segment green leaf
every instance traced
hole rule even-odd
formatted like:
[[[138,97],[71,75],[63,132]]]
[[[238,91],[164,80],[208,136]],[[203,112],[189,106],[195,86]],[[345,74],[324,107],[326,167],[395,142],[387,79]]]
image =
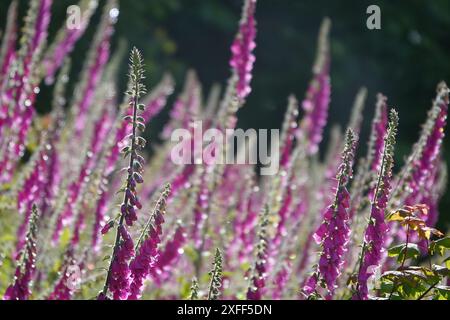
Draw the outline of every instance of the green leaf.
[[[442,256],[444,255],[445,251],[450,249],[450,237],[445,237],[438,240],[430,242],[429,250],[432,255],[436,252],[437,252]]]
[[[388,253],[389,257],[394,257],[398,256],[397,260],[400,262],[405,258],[405,252],[406,254],[406,259],[417,258],[420,256],[420,252],[419,248],[417,244],[409,243],[408,243],[407,247],[405,243],[389,248]]]
[[[450,286],[436,286],[435,295],[435,299],[440,300],[450,300]]]

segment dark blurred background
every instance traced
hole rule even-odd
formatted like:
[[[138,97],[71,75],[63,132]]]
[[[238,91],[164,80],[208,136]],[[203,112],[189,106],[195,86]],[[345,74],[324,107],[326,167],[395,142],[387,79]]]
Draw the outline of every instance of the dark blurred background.
[[[346,124],[355,94],[361,85],[369,89],[369,99],[366,105],[363,141],[367,139],[376,93],[381,92],[388,96],[389,105],[397,108],[400,115],[400,127],[397,160],[401,162],[416,140],[434,96],[437,83],[441,80],[450,81],[450,1],[446,0],[383,0],[366,1],[358,0],[346,1],[258,0],[256,16],[258,27],[255,70],[252,84],[253,90],[245,107],[239,113],[239,126],[258,128],[279,128],[286,106],[287,96],[292,92],[302,99],[311,75],[311,70],[314,59],[318,28],[323,17],[329,16],[333,23],[331,35],[332,64],[331,73],[333,89],[329,123]],[[144,51],[149,86],[156,84],[165,71],[170,71],[177,79],[177,91],[181,89],[187,68],[194,68],[198,73],[206,94],[213,83],[224,84],[230,73],[228,62],[230,56],[229,47],[236,32],[242,4],[241,0],[122,0],[115,38],[115,45],[120,37],[126,40],[129,46],[135,45]],[[97,11],[88,31],[77,45],[73,54],[74,80],[83,62],[94,32],[101,10]],[[54,0],[50,38],[65,21],[67,7],[77,2],[72,0]],[[381,7],[381,30],[367,30],[366,25],[366,9],[371,3]],[[450,221],[450,213],[446,210],[450,204],[450,192],[442,199],[440,227],[446,229]],[[40,110],[46,110],[51,88],[43,90],[38,102]],[[10,1],[1,0],[0,5],[0,27],[4,28],[6,11]],[[167,109],[151,126],[154,132],[160,129],[167,116]],[[450,160],[449,148],[450,139],[446,139],[444,148],[446,159]],[[22,0],[20,6],[23,17],[28,1]],[[126,79],[124,62],[122,86]]]

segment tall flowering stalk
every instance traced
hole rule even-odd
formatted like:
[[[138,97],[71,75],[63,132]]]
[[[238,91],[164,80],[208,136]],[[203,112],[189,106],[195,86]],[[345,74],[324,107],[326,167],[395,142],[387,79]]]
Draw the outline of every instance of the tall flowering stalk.
[[[80,138],[86,123],[90,108],[94,100],[96,89],[100,82],[106,64],[110,55],[110,44],[111,38],[114,32],[114,26],[117,20],[118,12],[118,5],[116,0],[108,0],[103,10],[101,21],[95,36],[94,42],[90,49],[86,62],[83,68],[82,77],[76,90],[75,100],[72,108],[74,117],[75,135]]]
[[[266,204],[260,216],[259,229],[257,237],[255,262],[251,272],[250,283],[249,287],[247,291],[247,299],[252,300],[261,300],[263,296],[266,283],[265,282],[267,269],[268,247],[268,239],[267,230],[269,223],[269,208]]]
[[[215,300],[219,299],[221,293],[222,279],[223,271],[222,269],[223,259],[221,251],[217,248],[215,254],[212,270],[209,272],[210,278],[210,284],[209,286],[207,299],[210,300]]]
[[[10,68],[10,77],[0,101],[0,151],[0,182],[10,182],[18,162],[25,150],[26,139],[35,113],[34,104],[36,97],[39,92],[38,82],[38,73],[36,69],[38,63],[47,37],[47,30],[50,18],[52,0],[32,0],[25,21],[23,34],[20,41],[21,46]],[[8,135],[3,134],[4,129],[9,129]]]
[[[373,274],[375,268],[379,267],[385,248],[385,241],[388,230],[388,226],[385,220],[385,212],[390,195],[392,174],[392,170],[394,163],[394,150],[398,125],[398,115],[395,110],[391,110],[390,115],[389,127],[385,137],[384,150],[382,154],[381,167],[379,172],[378,181],[375,189],[371,206],[371,211],[368,225],[365,232],[363,248],[362,249],[358,274],[357,287],[357,291],[354,295],[354,299],[368,299],[368,292],[367,281]]]
[[[47,183],[44,192],[42,208],[42,216],[50,216],[53,212],[53,205],[60,188],[60,182],[62,181],[61,168],[61,157],[58,151],[58,144],[60,140],[65,122],[65,113],[64,108],[66,104],[66,99],[65,97],[69,80],[69,73],[71,66],[71,61],[68,57],[64,62],[63,66],[58,75],[53,94],[53,101],[52,105],[53,109],[52,123],[49,132],[49,139],[47,149],[49,149],[48,161],[49,161],[46,172],[47,176]]]
[[[121,212],[117,228],[115,242],[111,259],[101,297],[106,297],[109,288],[113,293],[115,298],[127,298],[126,288],[129,283],[130,272],[128,266],[128,262],[134,255],[134,246],[123,222],[130,226],[137,220],[136,210],[142,208],[136,192],[136,186],[143,182],[141,174],[142,173],[144,158],[137,153],[145,146],[146,140],[138,135],[138,130],[142,130],[146,127],[141,121],[138,111],[143,109],[145,106],[139,103],[139,98],[147,91],[142,81],[145,80],[142,54],[137,48],[133,48],[130,55],[130,70],[129,72],[130,84],[127,94],[130,98],[129,104],[133,111],[133,116],[126,116],[124,120],[130,122],[132,126],[132,132],[129,136],[129,145],[122,150],[126,157],[129,157],[129,164],[127,170],[126,187],[122,190],[124,193],[124,198],[121,207]]]
[[[4,36],[2,40],[0,52],[0,92],[1,94],[4,85],[4,81],[7,79],[8,71],[15,57],[15,49],[17,38],[17,15],[18,1],[14,0],[10,5],[8,10],[6,28],[4,32]],[[0,122],[2,121],[0,117]]]
[[[170,75],[166,75],[156,87],[149,95],[148,97],[144,98],[144,103],[145,107],[141,115],[144,125],[150,121],[155,116],[159,113],[166,104],[168,97],[173,93],[174,87],[174,81]],[[105,173],[106,176],[110,175],[116,167],[117,161],[120,155],[120,151],[124,144],[125,138],[127,135],[131,134],[131,129],[126,122],[120,121],[120,123],[116,124],[115,137],[115,142],[110,151],[108,156],[106,172]],[[126,116],[132,117],[132,110],[127,109]]]
[[[54,77],[59,67],[63,65],[64,60],[72,51],[77,41],[85,32],[89,24],[90,20],[98,5],[98,0],[80,0],[78,6],[81,10],[81,17],[80,25],[68,27],[66,19],[63,25],[56,35],[56,39],[47,50],[42,60],[42,63],[44,70],[45,81],[49,84],[53,83]]]
[[[288,171],[288,167],[291,162],[292,153],[295,141],[295,132],[297,129],[297,118],[299,113],[299,109],[298,102],[295,96],[291,95],[288,99],[288,105],[282,127],[280,155],[280,166],[283,170]]]
[[[108,110],[100,110],[102,113],[93,125],[93,131],[89,143],[88,150],[80,169],[78,175],[75,180],[71,182],[68,188],[69,193],[67,201],[62,213],[58,217],[53,235],[53,242],[56,243],[59,239],[63,226],[66,226],[77,214],[79,206],[83,196],[83,192],[89,182],[91,173],[95,170],[95,166],[102,162],[98,160],[102,149],[102,141],[106,140],[106,135],[109,133],[111,125],[111,112]],[[109,107],[107,103],[105,103],[105,107]]]
[[[346,187],[352,175],[352,168],[354,159],[356,138],[352,130],[348,129],[346,135],[346,141],[343,153],[341,164],[336,177],[338,184],[333,204],[328,207],[323,216],[324,220],[314,235],[315,241],[320,245],[322,249],[319,255],[319,263],[314,273],[308,280],[303,290],[305,294],[309,296],[316,292],[317,288],[318,282],[322,280],[324,286],[327,290],[327,298],[331,299],[336,288],[336,282],[341,272],[341,267],[344,262],[343,258],[346,251],[350,235],[349,220],[349,207],[350,195]]]
[[[387,106],[386,102],[387,98],[381,93],[377,95],[377,100],[374,117],[372,121],[370,139],[368,144],[368,148],[366,158],[362,160],[360,165],[352,187],[353,194],[352,205],[352,215],[358,211],[363,196],[369,191],[368,196],[371,202],[373,196],[373,192],[375,188],[376,180],[380,171],[385,140],[384,139],[386,134],[388,122]]]
[[[256,0],[246,0],[243,9],[238,33],[231,47],[232,57],[230,61],[230,65],[232,68],[233,72],[237,78],[236,83],[236,91],[238,98],[244,101],[251,91],[250,83],[252,78],[252,71],[255,60],[254,54],[252,53],[256,46],[255,37],[256,39],[256,25],[255,18]]]
[[[136,246],[136,256],[130,263],[131,276],[130,293],[128,299],[133,300],[140,298],[144,289],[144,282],[149,275],[155,272],[157,262],[159,258],[159,249],[158,247],[161,241],[160,237],[162,233],[162,226],[164,222],[164,216],[166,212],[166,208],[167,200],[170,194],[170,185],[166,185],[157,202],[150,218],[148,222],[143,230]]]
[[[31,294],[31,286],[36,268],[36,248],[37,230],[38,210],[36,206],[34,205],[31,210],[32,210],[29,220],[28,230],[26,238],[26,243],[20,255],[19,262],[15,272],[14,283],[8,287],[3,298],[5,300],[27,300]]]
[[[318,151],[318,147],[322,139],[323,130],[327,122],[331,91],[330,79],[329,74],[330,64],[329,39],[328,39],[331,22],[329,18],[323,20],[319,33],[317,58],[313,70],[313,78],[306,93],[306,97],[302,103],[304,114],[299,126],[298,133],[300,140],[304,140],[308,154],[314,154]]]
[[[22,215],[24,219],[17,232],[17,237],[16,252],[19,253],[26,242],[26,235],[29,223],[29,220],[32,214],[32,206],[41,207],[43,196],[43,191],[45,187],[47,177],[45,174],[48,169],[49,159],[48,161],[49,152],[46,141],[44,142],[31,161],[32,170],[26,179],[24,180],[22,188],[18,191],[17,198],[18,211]]]
[[[184,128],[192,130],[193,129],[191,123],[199,116],[199,112],[201,105],[201,86],[196,73],[190,69],[186,76],[185,85],[181,94],[176,100],[170,113],[170,119],[163,129],[162,134],[162,138],[168,139],[174,130],[178,128]]]
[[[440,151],[445,129],[448,110],[449,98],[449,89],[445,82],[440,82],[437,88],[437,95],[429,112],[418,141],[414,146],[411,154],[408,158],[397,179],[393,192],[393,201],[398,201],[402,198],[407,200],[408,204],[415,204],[418,196],[420,195],[420,191],[432,170],[433,163]]]

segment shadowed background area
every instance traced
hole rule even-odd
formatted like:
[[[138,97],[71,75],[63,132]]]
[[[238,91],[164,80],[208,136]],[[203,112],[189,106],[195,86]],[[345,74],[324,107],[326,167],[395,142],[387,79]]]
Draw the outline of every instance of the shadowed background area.
[[[356,93],[360,86],[366,86],[370,92],[364,113],[365,119],[360,154],[365,151],[367,136],[374,107],[376,93],[381,92],[388,96],[388,105],[398,109],[400,117],[399,142],[397,146],[397,161],[401,162],[416,140],[439,81],[450,81],[450,2],[446,0],[376,1],[342,1],[262,0],[258,2],[256,15],[258,26],[256,61],[252,86],[253,90],[245,107],[239,113],[239,126],[243,128],[279,128],[286,106],[287,96],[292,93],[302,100],[311,76],[311,70],[314,58],[318,28],[323,17],[328,16],[332,21],[331,43],[332,61],[331,67],[332,95],[329,124],[338,123],[345,126]],[[236,31],[236,24],[239,19],[242,0],[128,0],[121,2],[120,14],[114,40],[116,45],[119,39],[125,39],[129,47],[135,45],[144,51],[149,87],[157,83],[165,71],[171,72],[177,80],[177,90],[181,89],[186,70],[192,68],[196,70],[202,83],[205,95],[213,83],[224,84],[230,73],[228,62],[230,56],[229,47]],[[92,38],[101,10],[98,10],[88,31],[77,45],[72,55],[74,64],[72,80],[76,80]],[[52,11],[51,38],[65,20],[67,6],[77,3],[72,0],[59,0],[54,2]],[[376,3],[381,9],[381,30],[367,30],[366,25],[366,7]],[[447,209],[450,204],[450,193],[446,193],[441,203],[441,216],[439,227],[445,229],[450,221],[450,214]],[[167,118],[168,108],[150,126],[150,136],[155,137]],[[48,109],[48,103],[52,88],[44,88],[37,107],[44,114]],[[6,11],[10,1],[0,1],[0,26],[4,27]],[[446,138],[444,152],[448,164],[450,140]],[[23,0],[19,4],[22,14],[26,10],[27,1]],[[125,83],[126,64],[124,60],[121,87]],[[325,135],[325,142],[331,126],[328,125]]]

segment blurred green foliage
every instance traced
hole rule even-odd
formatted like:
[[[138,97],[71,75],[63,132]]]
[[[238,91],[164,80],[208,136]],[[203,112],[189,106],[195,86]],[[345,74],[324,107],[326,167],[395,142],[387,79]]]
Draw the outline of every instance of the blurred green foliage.
[[[401,161],[416,140],[439,81],[443,80],[450,81],[450,2],[446,0],[405,0],[401,1],[377,0],[373,1],[355,0],[350,1],[260,0],[257,7],[258,32],[253,86],[253,91],[246,106],[239,113],[239,126],[246,128],[276,128],[280,126],[285,108],[288,94],[293,93],[302,99],[311,75],[311,69],[314,59],[317,32],[322,18],[328,15],[332,20],[332,103],[330,111],[330,123],[346,124],[354,96],[362,84],[369,89],[369,99],[364,113],[365,121],[362,141],[366,141],[376,93],[381,92],[388,96],[388,105],[396,107],[400,115],[400,124],[397,160]],[[196,69],[207,93],[211,85],[216,82],[224,84],[229,74],[229,47],[237,28],[242,0],[122,0],[115,39],[124,38],[130,46],[135,45],[143,51],[146,61],[149,87],[158,82],[164,71],[171,71],[177,80],[177,91],[182,87],[184,74],[188,68]],[[74,68],[74,80],[83,62],[99,16],[98,11],[87,33],[78,44],[73,55]],[[53,15],[51,27],[51,38],[64,21],[67,5],[76,4],[75,0],[55,0],[53,6]],[[381,9],[381,30],[367,30],[366,25],[366,7],[376,3]],[[450,221],[450,192],[442,200],[440,228],[445,229]],[[40,110],[46,110],[51,88],[43,90],[38,102]],[[0,27],[4,26],[7,7],[11,1],[0,1]],[[167,117],[167,109],[152,126],[155,134]],[[450,160],[449,148],[450,140],[445,139],[445,159]],[[23,16],[27,1],[22,0],[20,8]],[[124,60],[124,75],[126,64]]]

